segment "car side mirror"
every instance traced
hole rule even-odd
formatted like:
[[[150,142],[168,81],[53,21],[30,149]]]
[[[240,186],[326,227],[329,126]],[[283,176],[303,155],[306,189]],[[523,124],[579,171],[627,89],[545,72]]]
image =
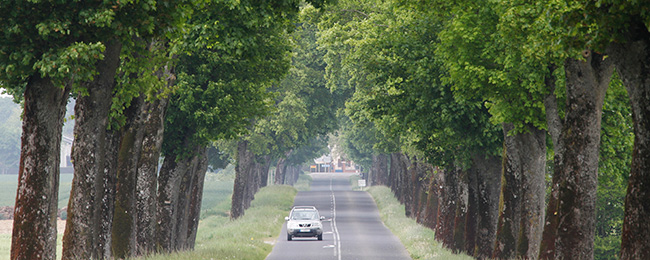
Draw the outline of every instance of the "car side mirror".
[[[285,219],[284,217],[285,221],[289,221],[289,217],[285,217]]]
[[[325,218],[326,217],[322,216],[320,218],[321,222],[323,220],[325,220]]]

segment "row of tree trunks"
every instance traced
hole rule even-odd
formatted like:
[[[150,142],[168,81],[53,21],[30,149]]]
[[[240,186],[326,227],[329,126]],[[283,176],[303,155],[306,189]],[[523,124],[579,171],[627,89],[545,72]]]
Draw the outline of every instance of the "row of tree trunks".
[[[631,169],[625,203],[625,208],[621,250],[621,259],[650,259],[650,209],[649,205],[650,201],[650,75],[648,71],[650,64],[650,33],[646,25],[642,21],[637,15],[633,20],[625,34],[625,44],[613,44],[610,49],[610,53],[615,64],[617,70],[627,89],[633,113],[634,131],[635,136]]]
[[[200,216],[200,209],[202,198],[205,175],[208,166],[207,157],[207,146],[196,145],[191,156],[185,157],[178,160],[187,166],[182,168],[186,169],[182,174],[176,208],[177,214],[173,224],[175,233],[172,235],[175,239],[173,242],[174,250],[186,250],[193,249]]]
[[[60,151],[62,130],[66,106],[68,99],[69,88],[57,88],[49,78],[43,78],[37,75],[29,79],[25,89],[21,146],[21,153],[16,200],[14,215],[11,249],[11,259],[55,259],[57,230],[56,226],[60,164]]]
[[[288,166],[287,165],[285,172],[286,176],[285,177],[285,183],[283,184],[290,185],[294,185],[298,180],[301,170],[300,166],[292,165]]]
[[[372,163],[370,171],[368,183],[371,185],[388,185],[388,178],[389,174],[388,169],[388,155],[384,154],[372,154]]]
[[[244,215],[248,198],[249,194],[247,191],[247,185],[251,178],[250,174],[254,159],[254,155],[248,148],[248,141],[239,141],[237,147],[236,168],[235,166],[236,177],[235,177],[230,214],[232,219],[238,218]],[[277,182],[277,175],[276,180]]]
[[[268,155],[260,155],[256,156],[248,147],[248,141],[239,141],[238,143],[235,169],[236,175],[234,183],[231,207],[231,218],[235,219],[243,216],[246,209],[249,208],[256,192],[262,187],[266,186],[268,182],[268,173],[271,163],[271,157]],[[282,178],[283,184],[285,180],[293,180],[293,176],[286,176],[282,172]],[[282,168],[286,170],[287,168],[285,164]],[[278,180],[276,175],[275,181]]]
[[[454,167],[449,167],[446,169],[438,173],[442,175],[443,182],[441,184],[439,201],[438,218],[436,226],[436,239],[442,243],[446,248],[452,248],[454,239],[454,228],[456,212],[456,208],[458,207],[459,188],[460,184],[458,173]]]
[[[409,159],[405,154],[401,153],[392,153],[391,156],[389,172],[389,185],[396,197],[402,204],[405,202],[406,198],[405,194],[408,192],[407,186],[410,179],[408,177],[408,170],[411,163]]]
[[[156,248],[165,252],[193,249],[200,212],[205,174],[208,166],[207,157],[207,147],[203,145],[193,145],[189,142],[184,142],[183,150],[192,152],[187,155],[177,157],[171,156],[165,157],[158,179],[157,210],[155,233]]]
[[[492,256],[496,238],[498,220],[501,183],[501,160],[496,156],[477,155],[473,159],[473,167],[467,170],[456,169],[441,171],[416,157],[410,158],[400,153],[394,153],[391,157],[389,180],[392,188],[399,201],[405,205],[405,212],[407,216],[414,218],[417,222],[436,230],[436,238],[449,248],[457,252],[465,252],[480,258],[488,258]]]

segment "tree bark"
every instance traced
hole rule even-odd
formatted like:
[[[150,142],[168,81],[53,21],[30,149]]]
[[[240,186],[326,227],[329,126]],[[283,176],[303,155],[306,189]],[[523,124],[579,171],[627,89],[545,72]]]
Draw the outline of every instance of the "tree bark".
[[[202,199],[205,176],[208,167],[207,154],[207,147],[204,147],[201,154],[197,155],[197,164],[194,172],[195,180],[193,183],[190,195],[190,202],[187,233],[187,238],[185,248],[192,250],[194,249],[200,216]]]
[[[263,158],[263,166],[262,171],[260,177],[260,181],[259,188],[262,188],[267,186],[268,184],[269,171],[271,163],[271,159],[270,155],[265,155]]]
[[[416,171],[415,183],[416,189],[415,197],[417,202],[416,206],[414,210],[416,213],[416,219],[418,223],[423,224],[428,221],[427,209],[429,204],[428,203],[428,193],[431,182],[433,178],[432,167],[421,158],[417,160]]]
[[[626,33],[626,42],[612,45],[611,54],[617,69],[627,89],[633,113],[634,131],[635,135],[633,155],[630,174],[625,202],[625,212],[622,235],[621,254],[621,259],[650,259],[650,210],[650,172],[650,76],[647,71],[650,66],[650,34],[647,27],[636,16],[636,21],[631,25]]]
[[[458,176],[452,166],[438,173],[442,175],[443,183],[441,184],[441,188],[439,205],[438,220],[436,228],[436,234],[435,238],[441,242],[446,248],[452,248],[453,243],[455,218],[458,198],[458,189],[459,183]]]
[[[101,228],[101,207],[104,190],[104,175],[105,165],[107,123],[112,101],[113,90],[115,83],[115,76],[119,62],[119,56],[121,49],[121,42],[114,40],[107,44],[104,54],[105,58],[97,63],[98,74],[93,81],[83,84],[89,95],[80,95],[75,106],[75,112],[74,143],[71,156],[74,166],[74,176],[67,212],[66,230],[63,239],[62,259],[99,259],[103,254],[97,250],[98,243],[97,239]]]
[[[140,97],[133,100],[131,106],[126,109],[127,123],[122,129],[120,140],[117,165],[117,174],[115,208],[112,230],[112,252],[116,258],[127,258],[135,255],[136,239],[136,203],[137,167],[139,163],[139,156],[142,148],[143,132],[138,130],[143,126],[141,115],[139,112],[144,101],[144,97]]]
[[[372,155],[373,164],[372,165],[372,175],[369,177],[371,178],[370,185],[388,185],[388,156],[385,154],[378,154],[376,155]]]
[[[545,199],[546,131],[535,129],[532,125],[527,126],[528,132],[512,135],[507,134],[514,128],[512,124],[504,124],[503,127],[505,140],[503,185],[502,189],[503,203],[497,236],[497,244],[494,257],[503,259],[520,258],[534,259],[539,256],[539,249],[542,234],[544,217]]]
[[[231,207],[231,219],[236,219],[244,215],[246,197],[246,191],[247,183],[250,177],[249,175],[250,171],[249,168],[251,167],[253,159],[253,155],[248,150],[248,141],[239,141],[238,143],[236,163],[236,169],[235,167],[236,174],[233,191]],[[277,168],[275,173],[277,174]],[[277,182],[277,175],[276,179]]]
[[[158,166],[163,139],[164,125],[164,119],[168,101],[167,97],[151,101],[147,101],[140,110],[140,116],[144,121],[140,131],[143,131],[143,136],[137,168],[136,193],[135,203],[136,207],[135,241],[136,246],[135,251],[135,255],[146,255],[156,250],[156,202],[157,186]]]
[[[453,244],[451,244],[451,249],[455,252],[465,252],[466,234],[467,219],[468,207],[468,186],[467,171],[462,169],[457,170],[458,177],[457,190],[456,205],[456,209],[454,217],[453,236]]]
[[[432,176],[430,176],[430,182],[428,186],[427,195],[426,202],[427,200],[426,208],[424,211],[424,216],[421,222],[423,225],[435,231],[438,222],[439,202],[442,194],[440,188],[444,181],[442,177],[444,176],[438,168],[428,165]]]
[[[169,252],[189,249],[193,249],[196,234],[197,222],[200,217],[200,204],[202,200],[202,193],[205,174],[208,166],[207,157],[207,147],[203,145],[197,145],[190,140],[194,133],[188,133],[183,143],[184,147],[179,148],[179,151],[189,151],[191,154],[184,154],[177,157],[172,155],[165,157],[158,179],[157,215],[156,232],[157,248],[164,252]]]
[[[104,167],[103,193],[101,207],[101,212],[100,227],[97,236],[97,250],[99,259],[112,259],[112,230],[115,207],[115,202],[117,178],[117,165],[118,163],[117,156],[107,156]],[[119,153],[119,146],[120,136],[119,131],[113,130],[107,130],[106,139],[106,154],[112,154],[114,155]]]
[[[32,76],[28,81],[24,95],[23,125],[18,185],[14,215],[11,249],[11,259],[56,259],[56,239],[57,233],[56,224],[60,167],[60,149],[63,121],[69,93],[68,87],[62,88],[56,87],[49,78],[43,78],[39,76]]]
[[[179,214],[178,209],[178,202],[180,190],[180,185],[181,179],[188,166],[182,162],[176,160],[175,156],[170,155],[165,157],[159,173],[158,181],[157,208],[157,223],[156,232],[157,248],[163,252],[171,252],[176,250],[176,239],[175,235],[177,214]]]
[[[479,194],[479,176],[480,172],[476,169],[476,165],[475,165],[464,173],[465,182],[464,185],[467,199],[466,206],[464,233],[463,235],[464,239],[463,247],[459,249],[472,256],[477,256],[477,240],[480,216],[479,202],[481,194]]]
[[[557,100],[555,93],[555,78],[551,75],[557,66],[551,64],[548,67],[549,73],[545,78],[545,84],[549,92],[544,101],[548,131],[553,144],[554,154],[554,163],[563,160],[564,147],[564,142],[560,142],[560,137],[563,127],[563,122],[560,118]],[[542,236],[542,240],[540,244],[540,259],[554,259],[556,250],[555,243],[559,221],[557,214],[557,209],[559,202],[559,183],[560,179],[558,174],[553,174],[552,179],[551,190],[546,209],[544,225]]]
[[[595,231],[595,208],[602,109],[604,98],[613,70],[610,59],[604,59],[603,55],[590,51],[584,51],[585,61],[570,59],[565,62],[567,93],[567,110],[560,137],[561,147],[564,151],[557,151],[561,156],[561,160],[556,160],[554,182],[559,191],[557,208],[548,208],[547,215],[558,218],[557,234],[544,243],[555,243],[555,254],[551,254],[554,258],[567,259],[592,259],[594,255],[593,243]]]
[[[394,194],[398,197],[398,191],[401,180],[400,179],[400,172],[401,168],[398,166],[400,165],[399,160],[401,153],[396,152],[398,153],[391,153],[390,156],[389,178],[389,186]]]
[[[183,178],[180,184],[180,189],[178,203],[178,212],[175,225],[176,229],[174,237],[176,237],[175,246],[175,250],[184,250],[193,249],[199,221],[204,180],[208,165],[207,158],[207,147],[198,145],[191,150],[195,153],[191,156],[185,157],[181,160],[188,166],[183,174]]]
[[[478,223],[476,231],[476,249],[473,254],[479,259],[483,259],[490,258],[492,254],[496,240],[497,227],[499,215],[498,210],[500,200],[501,178],[501,161],[497,156],[475,155],[473,159],[473,168],[477,179],[478,197]]]

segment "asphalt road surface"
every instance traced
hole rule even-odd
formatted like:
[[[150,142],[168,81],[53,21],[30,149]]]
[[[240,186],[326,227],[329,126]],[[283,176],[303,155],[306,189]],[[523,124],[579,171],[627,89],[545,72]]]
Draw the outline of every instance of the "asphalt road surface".
[[[323,241],[319,241],[315,238],[293,238],[293,241],[287,241],[286,228],[286,222],[272,251],[266,259],[268,260],[283,259],[331,259],[339,260],[354,259],[388,259],[392,260],[401,259],[411,259],[401,242],[387,229],[381,220],[375,203],[367,192],[350,190],[349,174],[335,173],[314,173],[310,191],[299,192],[295,198],[294,205],[299,206],[315,206],[324,217],[323,226],[324,232]]]

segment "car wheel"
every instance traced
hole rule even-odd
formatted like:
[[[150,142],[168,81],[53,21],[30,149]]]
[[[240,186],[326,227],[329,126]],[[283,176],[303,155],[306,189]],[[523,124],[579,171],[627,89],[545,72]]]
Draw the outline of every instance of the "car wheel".
[[[317,236],[318,241],[319,240],[323,240],[323,235],[321,234]]]
[[[287,235],[287,241],[292,241],[292,235],[288,234]]]

